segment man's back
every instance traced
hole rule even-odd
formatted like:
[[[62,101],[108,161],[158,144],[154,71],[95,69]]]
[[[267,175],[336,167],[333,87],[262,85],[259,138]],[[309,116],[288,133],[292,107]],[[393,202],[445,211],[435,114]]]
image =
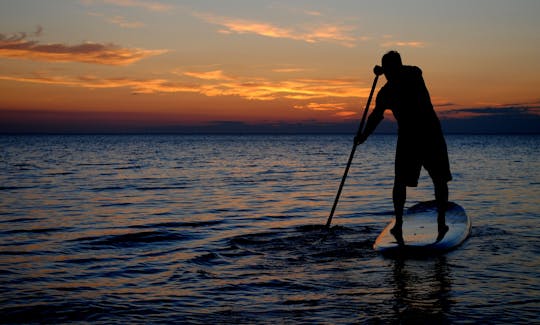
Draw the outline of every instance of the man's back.
[[[393,114],[397,121],[400,134],[418,133],[425,134],[431,134],[440,132],[440,123],[432,106],[429,93],[422,77],[422,72],[418,67],[412,66],[402,66],[399,73],[395,78],[385,84],[381,89],[377,97],[377,107],[392,110]]]

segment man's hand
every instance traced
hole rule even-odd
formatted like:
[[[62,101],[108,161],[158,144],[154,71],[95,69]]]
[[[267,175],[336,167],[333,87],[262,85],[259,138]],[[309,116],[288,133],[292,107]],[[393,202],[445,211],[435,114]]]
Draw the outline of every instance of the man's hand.
[[[354,144],[357,146],[365,142],[367,138],[367,136],[363,133],[358,135],[356,135],[354,139]]]
[[[374,74],[376,74],[378,76],[382,75],[384,72],[383,68],[380,66],[376,65],[373,70]]]

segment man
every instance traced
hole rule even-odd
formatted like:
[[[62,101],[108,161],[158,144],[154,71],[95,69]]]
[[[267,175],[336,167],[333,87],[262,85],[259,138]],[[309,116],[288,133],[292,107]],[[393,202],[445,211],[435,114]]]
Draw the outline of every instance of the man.
[[[398,137],[395,160],[395,175],[393,193],[393,199],[396,221],[391,232],[400,244],[403,244],[402,228],[403,220],[403,213],[406,197],[406,187],[416,187],[422,166],[427,170],[434,184],[438,213],[438,232],[437,241],[441,241],[448,230],[445,220],[445,214],[448,203],[448,183],[452,178],[449,165],[446,143],[441,129],[440,122],[433,108],[430,97],[422,76],[422,72],[418,67],[403,65],[399,53],[391,50],[382,57],[382,70],[388,82],[377,93],[375,108],[368,119],[364,132],[355,137],[356,144],[362,144],[375,129],[383,118],[383,114],[386,109],[390,109],[398,123]]]

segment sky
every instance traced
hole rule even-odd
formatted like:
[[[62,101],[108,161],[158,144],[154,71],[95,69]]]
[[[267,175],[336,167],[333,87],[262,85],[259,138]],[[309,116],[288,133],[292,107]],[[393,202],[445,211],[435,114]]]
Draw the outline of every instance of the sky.
[[[495,133],[540,132],[540,0],[408,0],[332,0],[178,0],[0,0],[0,133],[27,132],[258,132],[329,132],[353,130],[361,117],[374,77],[372,70],[386,51],[395,50],[401,53],[404,64],[419,66],[442,124],[449,132]],[[393,128],[390,113],[380,130]],[[381,76],[377,89],[386,81]]]

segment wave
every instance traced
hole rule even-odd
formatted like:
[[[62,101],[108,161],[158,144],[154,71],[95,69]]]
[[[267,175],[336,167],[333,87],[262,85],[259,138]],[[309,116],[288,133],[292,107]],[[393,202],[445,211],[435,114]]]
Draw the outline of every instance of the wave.
[[[72,240],[79,243],[88,245],[94,248],[112,247],[125,248],[135,247],[148,244],[171,243],[190,239],[190,237],[179,233],[167,231],[147,231],[145,232],[138,232],[116,235],[112,235],[92,237],[85,237]]]
[[[0,186],[0,191],[14,191],[27,189],[31,189],[36,187],[38,186]]]
[[[57,228],[45,228],[25,229],[14,229],[2,231],[3,234],[47,234],[55,232],[65,232],[69,231],[69,228],[65,227],[61,227]]]
[[[194,228],[201,227],[215,226],[223,223],[223,220],[211,220],[209,221],[205,221],[183,222],[166,222],[154,223],[142,225],[134,225],[128,228],[142,229],[146,229],[151,228],[153,229],[158,228],[179,228],[190,227]]]

